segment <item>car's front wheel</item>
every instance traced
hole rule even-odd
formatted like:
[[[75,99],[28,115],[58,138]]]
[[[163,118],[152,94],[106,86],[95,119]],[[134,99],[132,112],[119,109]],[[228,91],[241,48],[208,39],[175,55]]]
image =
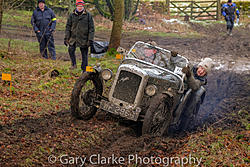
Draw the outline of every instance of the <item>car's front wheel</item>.
[[[147,110],[144,119],[142,129],[142,134],[151,134],[155,136],[163,136],[168,130],[168,128],[172,120],[172,112],[173,100],[168,95],[164,94],[160,94],[153,97]]]
[[[103,92],[103,87],[102,82],[98,76],[98,73],[92,73],[84,72],[86,73],[82,73],[82,74],[76,82],[72,91],[71,100],[70,105],[71,103],[71,112],[72,116],[77,118],[80,119],[87,120],[93,117],[95,114],[97,110],[96,106]]]

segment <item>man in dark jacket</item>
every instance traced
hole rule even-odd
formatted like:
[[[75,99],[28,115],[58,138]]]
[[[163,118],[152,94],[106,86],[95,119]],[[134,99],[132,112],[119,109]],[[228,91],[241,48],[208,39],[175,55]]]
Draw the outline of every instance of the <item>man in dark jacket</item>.
[[[84,5],[84,1],[82,0],[76,0],[76,9],[69,15],[66,26],[64,43],[67,47],[69,44],[68,51],[71,59],[72,65],[71,69],[77,68],[76,63],[76,58],[75,53],[76,47],[80,47],[80,49],[82,56],[82,61],[81,68],[84,72],[86,71],[86,67],[88,64],[88,46],[93,45],[94,33],[94,24],[93,19],[90,13],[85,10]]]
[[[48,58],[47,51],[47,46],[53,60],[57,59],[56,58],[55,46],[54,44],[53,31],[55,31],[56,25],[56,17],[53,11],[45,5],[45,0],[38,0],[38,6],[34,11],[31,19],[31,23],[36,34],[38,41],[40,45],[40,52],[43,57],[47,59]]]
[[[235,16],[235,12],[237,16],[237,23],[239,19],[239,9],[238,11],[237,7],[235,3],[232,3],[232,0],[228,0],[228,2],[222,6],[222,14],[225,18],[227,25],[227,34],[231,36],[232,35],[232,31],[234,24]]]

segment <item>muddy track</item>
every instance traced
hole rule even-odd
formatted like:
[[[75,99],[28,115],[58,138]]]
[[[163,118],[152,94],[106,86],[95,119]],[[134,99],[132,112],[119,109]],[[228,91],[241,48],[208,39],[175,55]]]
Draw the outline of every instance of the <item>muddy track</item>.
[[[225,73],[220,71],[213,71],[212,75],[210,75],[208,79],[207,92],[204,103],[201,106],[201,108],[195,124],[191,125],[188,133],[173,133],[162,138],[156,138],[149,135],[141,136],[139,131],[140,125],[130,122],[122,121],[117,118],[112,117],[108,114],[98,111],[95,117],[88,121],[79,120],[72,118],[70,111],[67,110],[57,113],[52,112],[38,119],[28,118],[18,121],[13,124],[5,125],[0,132],[0,135],[3,135],[0,142],[4,141],[6,145],[15,143],[16,144],[22,146],[22,138],[26,136],[30,136],[31,140],[26,142],[26,146],[34,144],[34,143],[38,145],[46,141],[47,137],[55,138],[59,134],[69,136],[72,134],[72,126],[78,131],[84,132],[86,137],[91,136],[94,134],[98,136],[96,141],[88,143],[88,146],[81,146],[81,140],[75,139],[73,141],[63,145],[63,150],[71,150],[71,152],[65,152],[73,155],[83,155],[89,157],[94,154],[99,154],[104,157],[110,157],[113,155],[120,157],[127,157],[130,155],[135,155],[147,157],[159,154],[159,150],[166,152],[169,156],[174,154],[176,150],[180,150],[188,141],[188,134],[189,133],[195,133],[197,130],[202,131],[211,126],[214,128],[233,129],[239,131],[244,128],[237,117],[237,112],[240,110],[250,111],[249,103],[250,99],[249,95],[250,93],[250,74],[244,75],[232,72]],[[107,128],[106,132],[96,131],[95,127],[100,125]],[[85,166],[93,166],[88,160]],[[3,163],[12,161],[7,158]],[[25,154],[20,156],[25,159]],[[46,162],[46,158],[40,161]],[[45,141],[41,141],[42,137]],[[112,166],[111,164],[106,166]],[[38,163],[37,165],[42,165]]]
[[[204,104],[202,104],[196,123],[189,127],[191,130],[187,133],[172,134],[161,138],[155,138],[149,135],[143,136],[139,136],[138,125],[131,122],[119,122],[119,119],[110,117],[110,115],[99,111],[94,118],[88,121],[77,120],[71,117],[70,111],[64,111],[57,113],[51,113],[37,119],[29,118],[20,120],[13,124],[5,125],[0,132],[1,137],[0,142],[5,144],[5,146],[14,144],[25,150],[30,145],[41,145],[48,143],[47,139],[51,138],[58,144],[63,146],[64,153],[72,155],[82,155],[88,157],[95,154],[99,154],[104,157],[110,157],[113,155],[120,157],[127,157],[130,155],[137,155],[143,157],[157,156],[160,150],[169,156],[174,155],[176,151],[181,149],[188,141],[188,133],[195,133],[197,130],[200,131],[206,130],[206,127],[229,129],[233,129],[239,131],[244,128],[239,120],[238,122],[237,113],[240,109],[250,111],[249,103],[250,99],[249,95],[250,91],[250,75],[240,75],[236,73],[229,73],[215,72],[208,78],[209,82],[207,88],[207,92]],[[93,135],[99,136],[96,141],[88,143],[88,146],[81,145],[85,138],[76,138],[71,141],[66,142],[61,142],[56,139],[58,135],[68,136],[72,136],[72,123],[76,130],[84,133],[87,138]],[[26,154],[20,154],[17,160],[12,157],[5,157],[1,164],[17,164],[26,158]],[[95,127],[100,125],[108,129],[104,132],[96,131]],[[46,164],[49,154],[39,161]],[[31,139],[23,144],[22,139],[27,136]],[[93,166],[88,160],[85,166]],[[104,166],[117,166],[109,164]],[[236,113],[236,117],[231,115]],[[31,147],[30,151],[35,151]],[[37,163],[38,166],[43,164]],[[60,147],[57,151],[60,152]]]
[[[231,58],[237,58],[242,57],[249,58],[250,46],[250,41],[248,36],[250,29],[249,27],[235,28],[233,32],[233,36],[227,36],[225,33],[225,24],[216,24],[213,26],[206,27],[195,23],[189,23],[193,30],[203,34],[203,37],[199,38],[185,38],[165,37],[161,37],[142,35],[137,36],[134,34],[126,33],[122,34],[121,46],[128,49],[137,41],[139,40],[147,42],[150,39],[156,42],[160,46],[167,49],[172,50],[176,50],[182,55],[189,57],[191,59],[195,58],[195,59],[204,57],[208,56],[214,58],[222,58],[226,57]],[[3,25],[1,37],[5,38],[20,39],[28,41],[32,41],[36,42],[37,40],[33,31],[31,28],[24,27],[6,26]],[[95,33],[95,40],[109,41],[110,31],[99,31]],[[63,45],[64,37],[64,31],[56,31],[54,36],[56,45]]]

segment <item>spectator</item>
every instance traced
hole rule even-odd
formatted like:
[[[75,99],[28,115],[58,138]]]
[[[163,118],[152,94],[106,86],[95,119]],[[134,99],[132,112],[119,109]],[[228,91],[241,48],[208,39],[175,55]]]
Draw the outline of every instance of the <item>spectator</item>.
[[[82,56],[82,61],[81,68],[84,72],[86,71],[86,67],[88,64],[88,47],[93,45],[94,33],[94,24],[93,19],[90,13],[85,10],[84,5],[84,1],[82,0],[76,0],[76,9],[69,15],[66,26],[64,44],[67,46],[69,46],[68,49],[69,54],[71,59],[72,65],[69,69],[73,69],[77,68],[76,62],[76,58],[75,53],[76,47],[80,47],[80,49]]]
[[[236,12],[237,18],[237,24],[239,20],[239,9],[238,11],[237,7],[235,3],[232,3],[232,0],[228,0],[228,2],[222,6],[222,14],[225,18],[227,25],[227,34],[231,36],[232,36],[232,30],[234,26],[235,14]]]
[[[36,34],[39,44],[40,48],[40,52],[42,56],[43,57],[47,59],[48,59],[47,50],[47,46],[53,60],[56,60],[56,55],[54,42],[53,33],[55,31],[56,25],[56,17],[53,11],[45,5],[45,0],[38,0],[38,6],[34,11],[31,19],[31,23]]]

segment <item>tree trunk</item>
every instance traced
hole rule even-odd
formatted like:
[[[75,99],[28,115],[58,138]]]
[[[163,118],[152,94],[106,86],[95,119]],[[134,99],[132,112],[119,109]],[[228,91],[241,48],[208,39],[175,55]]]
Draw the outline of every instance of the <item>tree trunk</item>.
[[[3,10],[3,1],[5,0],[0,0],[0,35],[1,33],[2,24]]]
[[[109,48],[109,50],[113,48],[116,50],[120,45],[121,35],[123,22],[124,6],[124,0],[114,0],[114,18],[112,30],[110,41]]]
[[[68,0],[68,14],[71,14],[75,8],[75,0]]]

